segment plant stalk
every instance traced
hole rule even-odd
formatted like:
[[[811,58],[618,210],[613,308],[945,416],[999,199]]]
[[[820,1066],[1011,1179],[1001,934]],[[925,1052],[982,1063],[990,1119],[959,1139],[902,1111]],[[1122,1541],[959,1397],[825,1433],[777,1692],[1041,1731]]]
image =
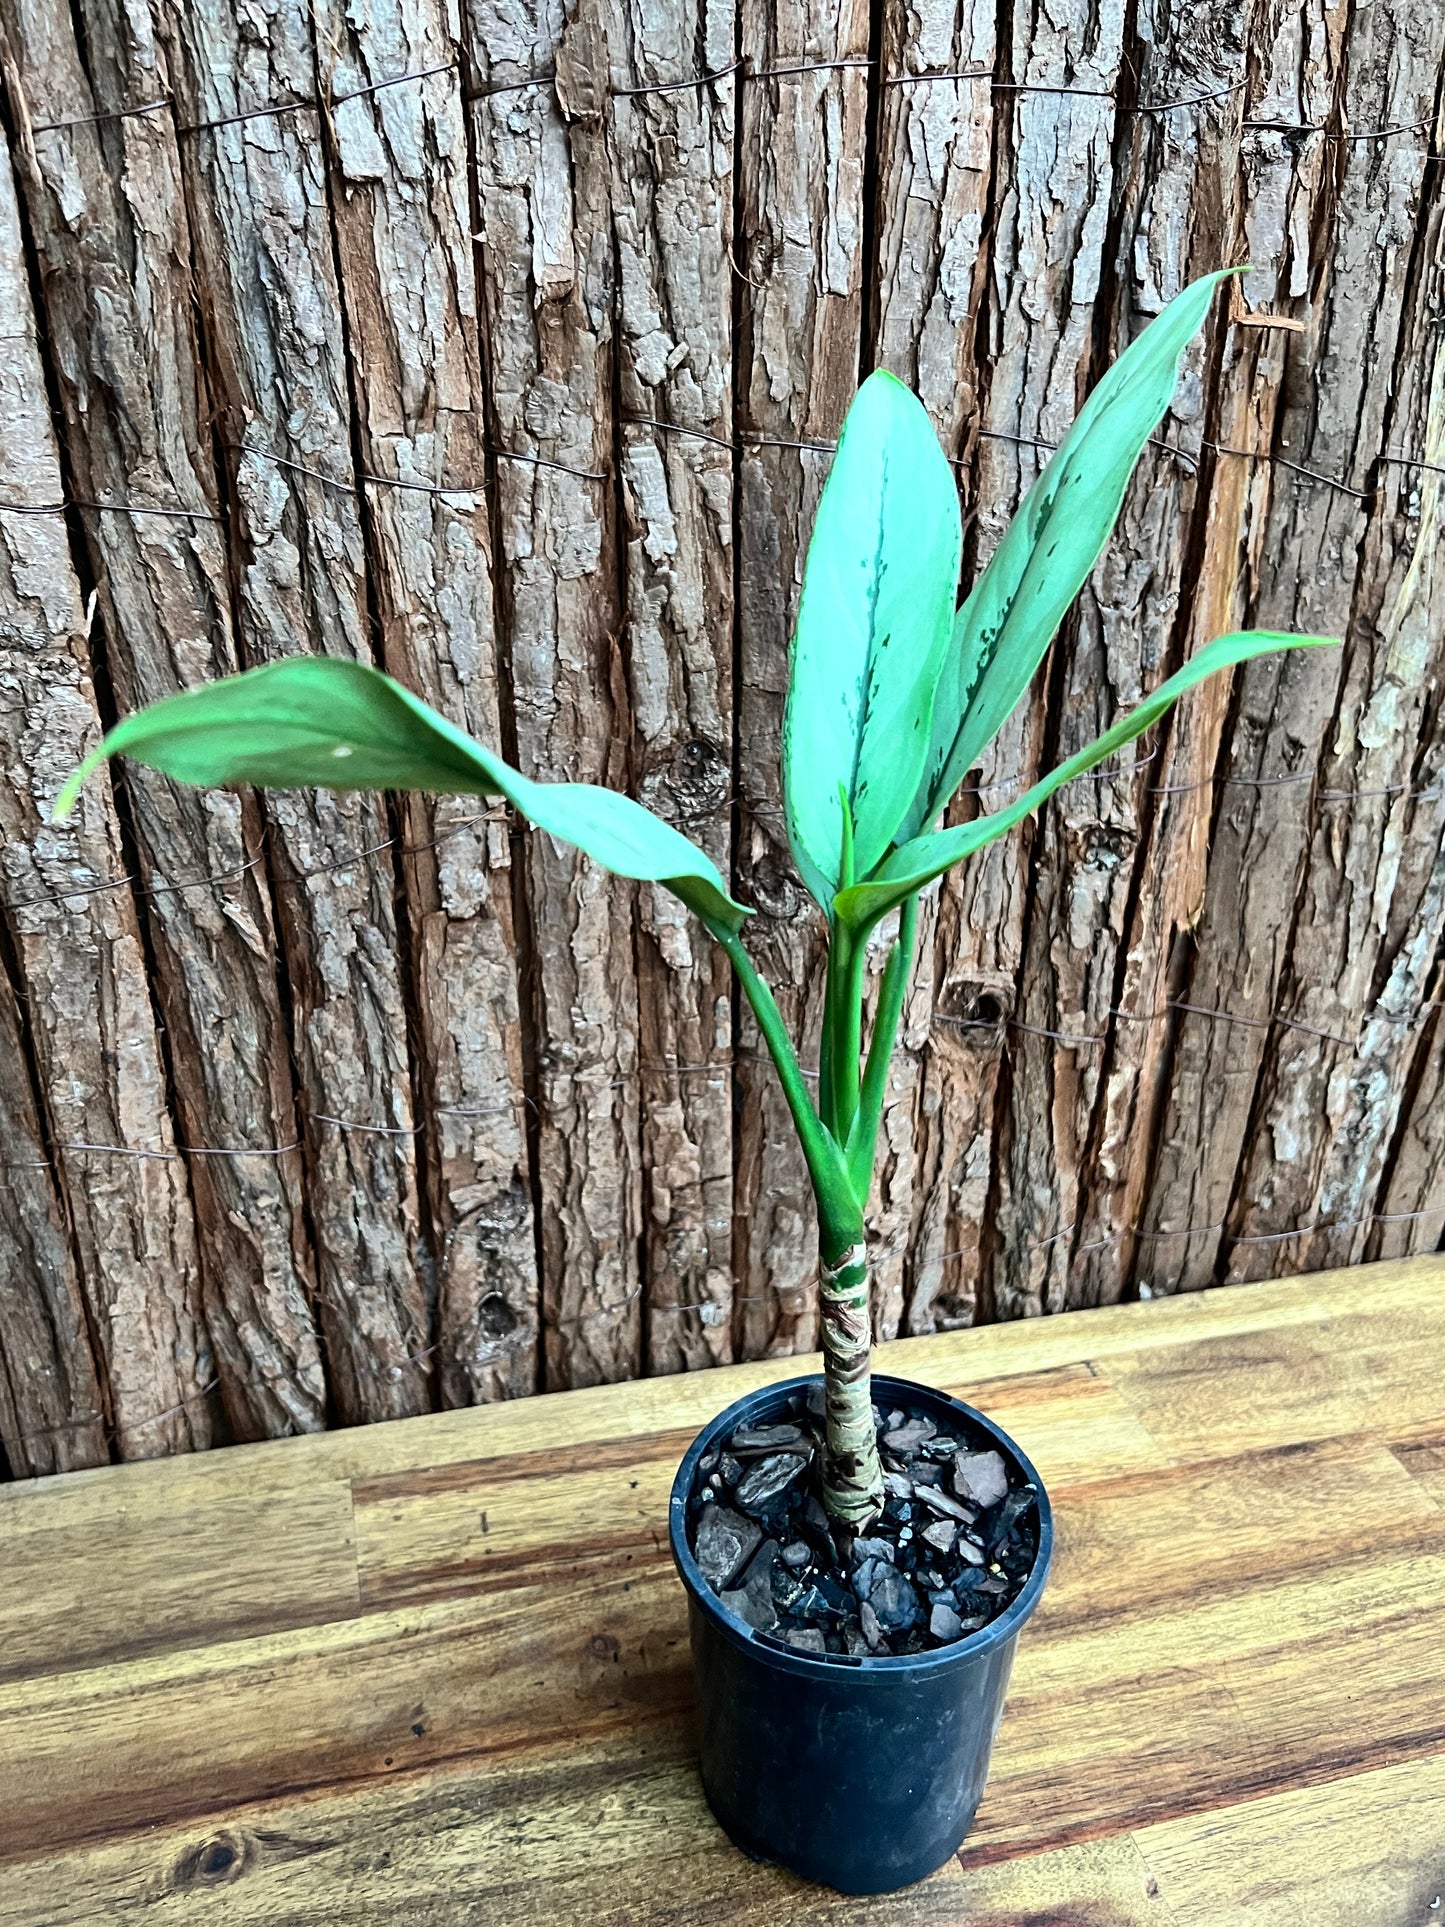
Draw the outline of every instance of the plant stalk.
[[[830,1516],[855,1530],[863,1529],[882,1512],[884,1490],[872,1409],[870,1360],[871,1340],[869,1266],[859,1224],[860,1236],[831,1260],[820,1254],[819,1285],[820,1330],[825,1364],[826,1435],[823,1475],[825,1505]]]

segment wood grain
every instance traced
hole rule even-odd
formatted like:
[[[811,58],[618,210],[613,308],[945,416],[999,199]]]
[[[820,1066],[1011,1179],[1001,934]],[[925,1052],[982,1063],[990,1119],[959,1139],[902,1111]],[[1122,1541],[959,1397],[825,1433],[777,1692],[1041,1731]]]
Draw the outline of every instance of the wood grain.
[[[0,1620],[8,1676],[0,1682],[0,1920],[37,1927],[109,1921],[307,1923],[500,1918],[525,1923],[866,1923],[1262,1927],[1286,1917],[1383,1927],[1430,1919],[1445,1791],[1445,1485],[1445,1316],[1440,1261],[1428,1259],[905,1341],[880,1349],[882,1368],[964,1388],[1036,1455],[1056,1505],[1056,1570],[1020,1649],[986,1800],[964,1851],[928,1882],[880,1901],[844,1901],[737,1855],[706,1812],[693,1765],[686,1616],[664,1540],[667,1484],[692,1431],[722,1402],[793,1367],[783,1359],[10,1486],[0,1496],[0,1530],[21,1561]]]

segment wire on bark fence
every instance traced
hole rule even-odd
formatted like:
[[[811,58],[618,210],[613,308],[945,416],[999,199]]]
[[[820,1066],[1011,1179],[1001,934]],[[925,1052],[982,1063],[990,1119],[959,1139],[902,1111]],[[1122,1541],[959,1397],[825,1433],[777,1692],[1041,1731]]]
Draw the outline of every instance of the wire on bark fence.
[[[265,102],[211,119],[176,124],[176,135],[185,137],[292,112],[327,112],[400,85],[461,71],[461,53],[450,59],[338,93]],[[722,67],[673,80],[605,90],[612,100],[623,100],[703,88],[731,78],[762,81],[849,69],[872,70],[880,64],[875,56],[862,55],[823,61],[798,60],[759,68],[748,56]],[[881,86],[898,87],[950,82],[986,83],[994,92],[1117,99],[1117,89],[997,79],[990,68],[974,67],[880,75]],[[360,484],[387,486],[440,497],[486,494],[487,478],[431,484],[368,473],[352,478],[333,476],[292,458],[246,444],[232,445],[234,452],[261,458],[310,476],[331,487],[358,493]],[[100,501],[75,497],[42,503],[0,502],[0,512],[36,515],[63,514],[68,509],[98,513],[168,516],[219,523],[224,518],[202,506]],[[1345,144],[1388,139],[1433,125],[1433,118],[1333,134],[1325,123],[1289,123],[1243,118],[1241,128],[1295,135],[1318,133]],[[831,453],[835,443],[750,435],[728,438],[692,426],[628,416],[626,422],[670,434],[690,435],[728,449],[771,446]],[[1377,492],[1322,474],[1278,454],[1205,441],[1199,446],[1216,454],[1273,464],[1363,502],[1373,501]],[[29,136],[148,116],[175,106],[174,97],[167,95],[127,108],[28,122]],[[1120,111],[1132,115],[1164,115],[1236,96],[1248,88],[1244,79],[1224,87],[1164,101],[1120,104]],[[492,458],[553,469],[599,483],[612,479],[611,469],[575,466],[535,452],[488,446]],[[461,92],[469,103],[557,85],[557,72],[550,70]],[[996,429],[978,429],[979,436],[1048,450],[1057,444]],[[1375,461],[1445,474],[1441,465],[1386,451]],[[1188,464],[1197,462],[1194,452],[1153,437],[1150,443]]]

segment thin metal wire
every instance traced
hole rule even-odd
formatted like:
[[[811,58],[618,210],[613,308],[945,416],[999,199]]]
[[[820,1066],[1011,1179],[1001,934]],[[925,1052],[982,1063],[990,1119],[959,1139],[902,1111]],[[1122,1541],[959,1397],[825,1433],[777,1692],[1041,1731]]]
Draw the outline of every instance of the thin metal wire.
[[[90,511],[138,516],[155,516],[222,523],[225,518],[213,512],[174,505],[145,505],[117,502],[106,502],[69,497],[54,502],[35,504],[0,501],[0,512],[32,516],[62,515],[70,508]]]
[[[134,117],[146,116],[155,111],[174,106],[172,96],[164,96],[155,100],[124,109],[87,114],[43,122],[30,122],[30,132],[34,134],[112,122]]]
[[[744,69],[747,64],[745,60],[739,59],[722,68],[677,81],[652,83],[634,87],[609,90],[613,99],[629,99],[652,95],[689,91],[720,81]]]

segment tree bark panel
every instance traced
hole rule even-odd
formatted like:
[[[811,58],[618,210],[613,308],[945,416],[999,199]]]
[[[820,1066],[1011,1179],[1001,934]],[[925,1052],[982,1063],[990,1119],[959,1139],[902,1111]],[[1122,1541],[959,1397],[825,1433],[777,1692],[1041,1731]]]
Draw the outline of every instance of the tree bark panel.
[[[359,16],[327,1],[314,9],[323,96],[337,102],[330,115],[336,253],[364,473],[383,479],[366,485],[364,519],[384,663],[392,674],[482,741],[501,744],[500,697],[468,127],[457,56],[460,21],[452,5],[376,3]],[[513,919],[511,846],[505,822],[476,799],[409,797],[400,813],[415,1012],[415,1051],[434,1281],[438,1379],[443,1399],[459,1404],[536,1389],[538,1290],[524,1106],[519,968]]]
[[[173,125],[157,114],[32,132],[20,143],[21,177],[40,260],[46,327],[64,409],[68,468],[80,497],[194,512],[80,515],[99,600],[94,642],[122,711],[238,667],[219,502],[204,429],[209,406],[193,323],[189,231]],[[313,1303],[315,1287],[276,944],[258,811],[238,794],[187,791],[132,764],[118,772],[141,860],[141,906],[155,961],[155,996],[166,1028],[180,1124],[188,1143],[218,1151],[190,1161],[209,1332],[222,1401],[233,1436],[258,1437],[325,1424],[326,1396]],[[13,61],[13,111],[22,124],[120,110],[153,99],[165,84],[165,64],[132,13],[105,0],[87,0],[77,25],[53,8],[9,0],[0,17]]]
[[[58,1198],[20,1170],[5,1213],[24,1246],[50,1260],[25,1294],[31,1340],[22,1325],[5,1349],[12,1372],[33,1361],[56,1388],[48,1400],[41,1384],[10,1400],[17,1424],[51,1409],[80,1421],[80,1442],[54,1435],[53,1450],[102,1455],[94,1428],[105,1413],[122,1456],[141,1457],[205,1446],[216,1436],[209,1393],[214,1370],[203,1311],[194,1217],[184,1161],[178,1153],[134,899],[128,887],[112,887],[126,869],[113,795],[104,778],[89,786],[66,825],[51,821],[54,796],[100,732],[87,652],[88,625],[61,515],[0,514],[0,860],[4,891],[4,947],[15,976],[6,989],[7,1161],[50,1163]],[[11,504],[54,504],[64,491],[23,258],[14,178],[8,165],[0,169],[0,308],[10,325],[0,345],[0,498]],[[79,1294],[98,1354],[93,1377],[80,1369]],[[48,1342],[39,1339],[32,1321],[41,1304],[56,1315]],[[61,1267],[62,1224],[77,1275]],[[24,1465],[30,1449],[17,1435],[17,1459]]]
[[[309,9],[293,0],[255,19],[214,1],[160,10],[172,86],[186,133],[181,150],[216,423],[234,533],[231,562],[241,656],[249,665],[306,650],[372,659],[364,527],[353,464],[351,401],[325,169],[312,107],[256,116],[251,110],[279,101],[316,99],[318,76]],[[431,1401],[430,1325],[420,1239],[416,1130],[389,815],[375,797],[273,790],[264,798],[272,879],[287,975],[292,1041],[303,1105],[309,1200],[316,1237],[321,1318],[337,1415],[352,1422],[423,1411]]]

